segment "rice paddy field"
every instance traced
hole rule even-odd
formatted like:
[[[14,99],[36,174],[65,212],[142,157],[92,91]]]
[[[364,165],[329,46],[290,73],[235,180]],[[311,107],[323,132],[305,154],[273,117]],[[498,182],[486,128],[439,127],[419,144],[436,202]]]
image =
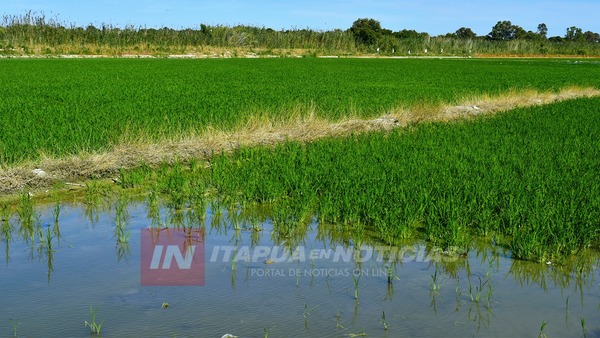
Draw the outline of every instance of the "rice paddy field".
[[[333,227],[341,226],[358,236],[367,231],[375,232],[386,244],[419,237],[448,250],[467,251],[473,239],[481,237],[509,248],[515,258],[544,262],[567,257],[585,248],[598,247],[600,236],[600,181],[597,175],[600,162],[598,111],[600,100],[596,98],[570,101],[555,105],[516,110],[499,116],[452,123],[425,124],[384,134],[378,133],[328,139],[305,145],[291,141],[272,148],[259,147],[241,149],[232,155],[224,154],[212,157],[209,169],[199,169],[197,163],[183,169],[179,164],[154,171],[143,168],[123,176],[125,186],[145,182],[160,182],[152,186],[155,191],[174,197],[174,202],[179,208],[189,206],[198,189],[209,192],[221,199],[241,204],[266,203],[274,210],[273,221],[285,228],[293,228],[314,218]]]
[[[7,262],[0,272],[10,296],[0,314],[0,335],[67,335],[148,336],[218,336],[229,333],[242,337],[267,336],[503,336],[597,336],[600,332],[599,271],[600,223],[600,63],[593,59],[281,59],[189,60],[151,59],[0,59],[0,175],[37,168],[53,172],[43,165],[91,155],[98,156],[118,149],[170,144],[172,140],[214,138],[255,132],[257,125],[276,127],[291,121],[297,136],[314,133],[310,118],[337,128],[347,122],[388,117],[397,121],[389,128],[325,134],[315,138],[287,137],[224,148],[208,148],[201,156],[148,164],[134,148],[129,156],[141,158],[135,165],[114,169],[99,177],[76,177],[78,184],[56,180],[43,188],[28,185],[0,202],[0,237]],[[143,285],[143,233],[180,231],[201,233],[206,271],[204,287],[150,287]],[[329,251],[379,254],[382,259],[371,259],[331,259]],[[277,248],[296,252],[288,261],[272,253]],[[509,103],[501,109],[485,110],[498,97]],[[39,311],[28,312],[26,303],[44,299]],[[454,108],[468,109],[469,114],[448,117]],[[321,253],[303,260],[299,249]],[[37,291],[21,298],[13,296],[35,286]],[[540,100],[531,93],[542,93],[551,99]],[[572,96],[558,95],[568,87]]]
[[[460,60],[318,59],[220,59],[216,60],[120,59],[82,60],[44,59],[40,60],[0,59],[0,164],[5,165],[38,158],[40,154],[58,156],[85,151],[107,150],[117,144],[141,138],[154,141],[205,130],[208,126],[227,130],[244,124],[252,117],[262,116],[276,120],[311,111],[326,119],[335,120],[350,116],[377,117],[403,107],[459,103],[466,98],[530,89],[553,91],[569,86],[600,87],[600,68],[596,61],[544,60]]]

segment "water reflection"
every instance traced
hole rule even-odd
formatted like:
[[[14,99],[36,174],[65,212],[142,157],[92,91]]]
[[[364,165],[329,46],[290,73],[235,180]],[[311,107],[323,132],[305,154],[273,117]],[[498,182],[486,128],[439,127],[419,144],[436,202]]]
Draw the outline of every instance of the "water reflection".
[[[54,257],[55,247],[60,245],[61,233],[57,215],[53,225],[48,224],[42,225],[40,215],[34,210],[18,213],[16,218],[7,211],[7,207],[3,207],[0,229],[1,236],[5,247],[5,259],[7,266],[10,262],[10,251],[11,245],[16,240],[28,246],[28,258],[33,261],[37,257],[38,261],[45,261],[47,269],[47,282],[50,283],[52,272],[54,272]]]
[[[13,222],[9,219],[11,218],[11,214],[7,205],[2,205],[0,212],[0,219],[1,223],[0,227],[0,231],[4,240],[5,250],[5,260],[8,265],[9,256],[10,244],[12,240],[12,236],[14,229]]]
[[[281,246],[292,252],[296,248],[309,242],[310,233],[314,233],[317,240],[325,248],[340,247],[344,250],[351,249],[360,257],[365,258],[359,253],[370,249],[373,253],[370,260],[357,259],[353,261],[356,270],[363,271],[365,264],[384,269],[386,273],[385,293],[384,300],[392,303],[395,297],[395,285],[401,282],[402,265],[412,262],[428,262],[428,270],[432,271],[430,289],[430,307],[435,317],[439,313],[438,302],[447,296],[447,289],[451,288],[454,280],[455,305],[453,310],[457,313],[465,312],[467,320],[475,324],[476,332],[489,328],[499,302],[496,298],[494,286],[498,278],[509,278],[517,282],[522,287],[536,286],[547,292],[549,285],[564,291],[579,292],[583,304],[584,291],[594,287],[594,272],[598,265],[598,256],[596,252],[588,250],[559,265],[535,263],[508,259],[510,253],[502,247],[486,245],[484,241],[475,241],[469,253],[444,251],[432,245],[418,241],[404,241],[395,246],[382,242],[362,229],[357,232],[357,227],[301,222],[280,218],[277,224],[274,219],[270,240],[274,246]],[[219,214],[211,224],[211,228],[219,234],[234,230],[229,244],[237,248],[244,243],[243,231],[250,232],[250,247],[255,247],[261,243],[260,237],[264,234],[242,225],[248,222],[253,225],[260,216],[229,209],[224,217],[228,220],[232,214],[235,221],[222,221],[223,215]],[[351,275],[354,289],[350,291],[355,299],[353,319],[359,316],[361,282],[360,275]],[[231,260],[231,286],[235,288],[237,265],[246,261]],[[325,279],[326,288],[332,292],[328,274]],[[505,274],[498,275],[499,271],[505,270],[506,261],[511,263]],[[309,285],[313,285],[314,274]],[[476,263],[476,272],[472,269]],[[567,310],[566,322],[569,322]],[[315,264],[313,259],[311,266]]]
[[[128,209],[128,201],[126,195],[120,194],[115,203],[115,214],[114,219],[115,225],[114,232],[113,236],[116,240],[115,248],[118,261],[127,260],[130,254],[130,248],[129,244],[130,236],[130,231],[128,227],[129,214]]]
[[[316,317],[331,318],[332,326],[346,334],[360,332],[366,318],[376,312],[377,316],[372,327],[388,328],[374,335],[397,335],[396,328],[406,321],[418,321],[424,307],[430,319],[446,323],[451,317],[456,328],[469,328],[455,333],[474,334],[494,330],[494,321],[507,320],[515,307],[507,307],[507,302],[525,301],[506,294],[507,287],[517,294],[535,293],[538,300],[557,289],[564,294],[561,311],[565,322],[572,326],[587,318],[583,310],[585,302],[595,301],[588,296],[599,292],[595,279],[599,261],[597,252],[584,250],[559,265],[551,262],[541,264],[509,259],[510,252],[498,246],[486,245],[484,241],[474,241],[468,253],[444,250],[419,240],[402,240],[391,245],[361,226],[317,223],[307,210],[294,210],[291,216],[274,215],[269,207],[244,206],[197,198],[195,203],[182,206],[169,203],[164,204],[151,194],[140,202],[121,195],[94,219],[87,218],[87,205],[79,206],[89,223],[76,226],[91,231],[90,236],[108,227],[98,220],[108,219],[110,244],[115,250],[117,266],[126,266],[128,261],[137,256],[137,234],[141,228],[149,228],[154,240],[171,235],[175,229],[183,229],[186,235],[186,245],[192,245],[207,230],[206,262],[212,276],[222,275],[226,277],[213,292],[244,296],[245,301],[259,303],[272,296],[262,288],[274,288],[273,297],[282,297],[278,290],[294,290],[301,324],[307,332],[323,326]],[[12,246],[25,247],[29,253],[29,259],[44,264],[47,284],[56,284],[56,274],[65,260],[54,260],[69,253],[60,250],[64,235],[73,232],[73,224],[65,227],[64,206],[56,203],[45,210],[18,213],[0,205],[0,232],[7,266],[16,266],[23,263],[10,257]],[[171,299],[165,299],[177,310],[177,302]],[[326,305],[329,298],[336,300],[334,305]],[[88,228],[94,221],[97,228]],[[411,313],[416,305],[421,308]],[[78,243],[66,241],[70,246]]]
[[[362,270],[365,263],[364,251],[370,251],[368,262],[387,272],[386,299],[391,300],[394,294],[394,282],[398,280],[399,271],[406,262],[426,262],[435,269],[434,276],[441,275],[460,281],[461,276],[465,276],[469,284],[469,295],[481,296],[484,287],[488,287],[491,295],[490,271],[499,271],[500,258],[506,258],[510,253],[498,246],[486,245],[484,241],[474,241],[469,254],[445,252],[436,247],[418,240],[406,240],[390,245],[369,234],[362,226],[318,223],[303,210],[294,212],[286,217],[266,207],[258,208],[244,208],[237,204],[224,205],[218,202],[207,203],[205,199],[198,199],[193,206],[177,209],[172,203],[160,206],[155,194],[151,193],[145,203],[149,227],[161,230],[202,227],[210,213],[209,226],[213,234],[230,236],[229,244],[236,248],[247,244],[251,250],[264,241],[285,249],[290,254],[300,246],[305,246],[311,233],[322,247],[309,249],[323,249],[340,247],[344,250],[354,249],[353,255],[364,256],[354,262],[356,269]],[[48,276],[53,270],[53,245],[60,246],[61,230],[59,221],[62,207],[60,203],[55,203],[52,208],[53,225],[42,226],[39,214],[32,209],[28,197],[22,197],[21,209],[12,213],[6,205],[0,207],[0,230],[7,264],[10,259],[10,248],[16,234],[22,242],[30,244],[30,259],[34,257],[34,251],[48,262]],[[571,288],[580,293],[594,285],[594,271],[599,265],[599,257],[594,250],[583,250],[578,254],[556,266],[552,263],[542,264],[510,259],[511,264],[505,276],[519,282],[522,287],[535,285],[546,291],[548,287]],[[128,208],[131,202],[123,194],[113,203],[115,249],[118,260],[128,259],[131,252]],[[82,209],[90,224],[96,224],[104,209],[98,196],[87,197]],[[477,260],[479,265],[488,265],[488,272],[481,276],[472,274],[470,264],[472,260]],[[263,226],[270,223],[272,228],[265,240]],[[231,271],[235,274],[237,260],[231,260]],[[236,257],[239,251],[234,251],[231,257]]]
[[[357,231],[355,226],[344,226],[320,223],[306,222],[306,217],[301,217],[302,221],[294,222],[295,217],[283,219],[278,215],[278,221],[268,218],[262,213],[253,213],[238,206],[227,209],[224,213],[218,206],[211,216],[210,229],[217,234],[231,234],[229,243],[236,247],[244,244],[244,234],[249,234],[249,248],[255,248],[262,240],[263,233],[260,224],[266,222],[271,222],[273,228],[268,239],[273,245],[285,248],[291,253],[299,246],[306,245],[310,233],[315,233],[315,239],[322,244],[323,248],[330,248],[340,246],[344,249],[353,249],[356,255],[361,256],[361,250],[369,250],[373,252],[370,256],[379,263],[384,262],[383,266],[389,273],[388,284],[398,276],[393,275],[405,262],[426,261],[449,278],[459,279],[462,274],[466,274],[473,294],[473,287],[479,295],[483,286],[490,285],[490,272],[500,270],[500,259],[510,257],[509,252],[504,248],[487,244],[483,241],[474,241],[470,253],[458,253],[448,252],[419,240],[405,240],[395,245],[384,243],[361,228]],[[511,266],[505,278],[509,276],[524,286],[537,285],[545,290],[549,281],[556,287],[564,288],[574,286],[576,290],[593,286],[593,273],[599,264],[599,257],[594,250],[583,250],[578,255],[555,266],[551,263],[541,264],[518,260],[510,260]],[[477,260],[479,265],[487,265],[487,273],[473,276],[470,265],[471,260]],[[355,260],[356,268],[361,270],[365,259]],[[176,226],[182,222],[175,219],[170,219]],[[152,222],[161,222],[158,219]],[[472,286],[480,283],[480,286]]]
[[[51,231],[49,226],[45,233],[45,237],[41,243],[38,251],[40,252],[40,257],[46,256],[47,268],[48,268],[47,273],[47,280],[50,284],[51,273],[54,272],[54,265],[53,267],[54,255],[53,242],[55,235]],[[57,239],[58,242],[58,236]]]
[[[516,280],[523,286],[529,286],[536,285],[546,291],[550,282],[550,286],[558,286],[562,289],[566,289],[572,286],[574,292],[583,292],[583,290],[594,286],[595,281],[593,272],[598,268],[600,262],[597,253],[591,250],[583,250],[576,256],[572,257],[558,265],[554,265],[550,262],[543,264],[536,265],[526,261],[514,260],[507,275]]]

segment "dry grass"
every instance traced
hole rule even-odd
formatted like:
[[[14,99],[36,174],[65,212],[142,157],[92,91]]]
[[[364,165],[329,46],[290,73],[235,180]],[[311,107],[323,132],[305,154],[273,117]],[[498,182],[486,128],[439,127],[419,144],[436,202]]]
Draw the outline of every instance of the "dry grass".
[[[313,52],[309,49],[291,48],[239,47],[224,47],[201,45],[191,45],[171,46],[166,50],[155,45],[148,45],[144,43],[125,47],[113,47],[105,45],[87,43],[83,44],[63,44],[59,45],[41,44],[37,44],[29,45],[26,50],[22,48],[16,48],[10,56],[33,57],[54,57],[83,58],[88,57],[92,58],[101,57],[163,57],[180,58],[184,57],[193,58],[221,58],[244,57],[250,58],[259,56],[298,57],[309,55]]]
[[[275,121],[263,115],[257,115],[231,131],[219,130],[209,127],[202,131],[173,138],[166,138],[161,142],[149,142],[147,138],[136,135],[125,136],[120,144],[114,147],[112,151],[101,153],[82,153],[75,156],[56,158],[43,156],[40,160],[0,169],[0,194],[6,195],[17,192],[25,188],[41,190],[57,182],[65,182],[114,176],[120,168],[131,168],[144,163],[153,166],[166,162],[170,163],[177,160],[187,160],[192,158],[207,159],[214,153],[227,152],[243,146],[271,145],[289,140],[309,142],[325,137],[340,136],[356,133],[386,130],[405,126],[409,124],[430,121],[449,121],[455,119],[484,114],[491,114],[515,108],[546,104],[576,98],[600,96],[600,90],[592,88],[582,88],[570,87],[555,93],[530,90],[526,91],[510,92],[500,96],[485,96],[465,98],[460,105],[444,106],[417,105],[410,108],[399,108],[381,117],[374,119],[360,119],[350,115],[338,121],[331,121],[316,117],[313,107],[299,107],[291,114],[281,114],[286,117]],[[32,171],[37,168],[43,169],[46,175],[39,175]]]

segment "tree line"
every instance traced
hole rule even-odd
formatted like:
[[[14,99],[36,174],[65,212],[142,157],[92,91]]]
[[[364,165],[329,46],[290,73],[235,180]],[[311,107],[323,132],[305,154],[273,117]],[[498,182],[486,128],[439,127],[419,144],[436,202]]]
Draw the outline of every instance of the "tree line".
[[[542,22],[534,33],[508,21],[499,21],[486,36],[477,36],[470,28],[462,27],[452,33],[432,37],[428,33],[405,29],[397,31],[382,28],[379,21],[369,18],[356,19],[350,28],[344,30],[338,29],[323,31],[308,29],[275,30],[270,28],[240,25],[234,26],[210,25],[201,24],[196,28],[175,29],[164,27],[159,29],[133,26],[117,27],[108,24],[80,26],[66,24],[56,19],[48,18],[44,15],[29,12],[21,16],[4,16],[0,23],[0,54],[152,54],[157,55],[187,53],[226,53],[233,56],[250,53],[284,55],[352,55],[377,53],[387,55],[497,55],[501,54],[522,55],[591,55],[600,56],[600,35],[574,26],[566,29],[566,34],[561,37],[547,37],[548,28]]]
[[[484,36],[479,36],[470,28],[462,27],[453,32],[442,36],[447,38],[468,39],[484,39],[494,41],[508,41],[517,39],[521,40],[538,41],[547,41],[559,43],[566,41],[577,42],[600,43],[600,34],[590,31],[583,32],[581,28],[574,26],[566,28],[566,33],[563,37],[559,36],[547,37],[548,29],[547,25],[543,23],[538,24],[536,32],[526,30],[520,26],[511,23],[511,21],[498,21],[492,28],[491,32]],[[424,39],[429,38],[429,33],[420,33],[414,30],[403,30],[395,32],[382,28],[380,22],[374,19],[366,18],[355,20],[349,31],[352,32],[358,43],[369,45],[381,43],[388,35],[399,39],[414,38],[419,38]]]

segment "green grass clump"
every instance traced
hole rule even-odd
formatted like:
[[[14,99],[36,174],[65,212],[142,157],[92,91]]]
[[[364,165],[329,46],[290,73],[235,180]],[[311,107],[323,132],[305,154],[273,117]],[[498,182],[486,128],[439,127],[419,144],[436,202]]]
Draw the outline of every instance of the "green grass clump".
[[[600,134],[600,99],[578,99],[548,106],[520,109],[502,115],[452,123],[432,123],[393,132],[358,135],[348,138],[328,139],[305,145],[289,142],[272,148],[254,148],[241,150],[232,155],[218,156],[212,159],[210,184],[219,194],[245,203],[253,201],[273,203],[273,210],[283,209],[285,213],[298,215],[307,208],[322,222],[360,230],[365,227],[389,242],[405,237],[420,237],[448,249],[468,248],[472,237],[486,237],[510,248],[515,258],[542,261],[569,256],[581,248],[597,245],[600,234],[600,181],[597,176],[600,168],[600,148],[598,141]]]
[[[94,336],[100,336],[101,334],[101,329],[104,321],[100,322],[102,323],[97,323],[96,321],[96,317],[98,308],[92,308],[92,306],[90,303],[90,312],[91,320],[90,322],[86,321],[84,323],[85,326],[90,328],[90,334]]]
[[[40,60],[0,59],[0,166],[40,158],[40,152],[55,157],[86,151],[106,151],[121,143],[141,139],[145,141],[159,141],[169,137],[201,132],[210,126],[226,130],[243,124],[252,118],[267,117],[274,121],[284,120],[313,111],[319,117],[334,120],[354,114],[363,117],[380,116],[397,107],[462,102],[464,98],[485,94],[493,95],[520,89],[557,90],[569,85],[600,87],[600,68],[593,62],[572,63],[565,60],[456,60],[314,59],[236,59],[226,60],[108,59],[80,60],[46,59]]]

